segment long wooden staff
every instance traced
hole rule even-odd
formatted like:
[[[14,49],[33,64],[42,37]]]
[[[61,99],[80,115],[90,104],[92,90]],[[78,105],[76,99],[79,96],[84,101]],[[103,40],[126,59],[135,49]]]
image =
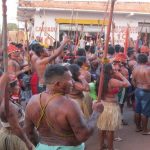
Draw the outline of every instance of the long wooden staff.
[[[141,38],[141,34],[144,26],[145,24],[145,19],[144,22],[142,25],[140,32],[138,34],[137,39],[135,44],[135,48],[136,52],[138,52],[139,44],[139,39]]]
[[[112,44],[114,47],[115,43],[114,36],[115,24],[113,20],[112,27]]]
[[[103,57],[103,61],[107,60],[107,56],[108,48],[110,33],[111,29],[112,19],[114,9],[115,1],[117,0],[111,0],[111,8],[109,16],[109,21],[107,29],[107,33],[106,38],[104,52]],[[100,79],[98,91],[98,101],[101,101],[102,91],[103,86],[104,82],[104,64],[102,64],[101,72],[100,75]]]
[[[147,42],[148,38],[147,28],[146,27],[146,31],[144,35],[144,40],[143,45],[147,46]]]
[[[44,25],[44,20],[42,23],[42,27],[40,33],[40,39],[41,41],[41,36],[43,31]],[[39,42],[41,42],[40,40]]]
[[[4,68],[4,72],[7,73],[8,71],[8,60],[7,45],[7,13],[6,13],[7,11],[6,0],[2,0],[2,4],[3,16],[3,28],[2,26],[3,31],[2,34],[3,32],[2,39],[2,44],[3,56]],[[6,118],[9,114],[9,101],[8,96],[6,92],[6,91],[5,92],[6,97],[5,95],[5,101],[4,106],[5,108]],[[6,90],[5,88],[0,90]]]
[[[129,24],[126,29],[126,33],[125,42],[124,49],[124,53],[127,57],[127,52],[129,45]]]
[[[27,46],[27,58],[28,64],[30,67],[30,58],[29,49],[29,45],[28,32],[27,25],[27,21],[25,21],[25,30],[26,36],[26,40],[27,44],[26,42]]]

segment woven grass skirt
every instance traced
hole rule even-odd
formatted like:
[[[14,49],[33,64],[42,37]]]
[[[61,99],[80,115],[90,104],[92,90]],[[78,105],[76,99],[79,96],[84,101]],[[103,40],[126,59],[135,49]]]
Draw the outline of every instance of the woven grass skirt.
[[[102,113],[99,117],[97,122],[97,126],[100,130],[113,131],[114,131],[121,128],[121,121],[122,119],[119,105],[116,103],[107,102],[103,102],[104,108],[104,109]]]
[[[25,144],[20,138],[15,135],[10,132],[12,131],[10,131],[5,128],[1,128],[0,133],[0,150],[28,150],[28,149]]]

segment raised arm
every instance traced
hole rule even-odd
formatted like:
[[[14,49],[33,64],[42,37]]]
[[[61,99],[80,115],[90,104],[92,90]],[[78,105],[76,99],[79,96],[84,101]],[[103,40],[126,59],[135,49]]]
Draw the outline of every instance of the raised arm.
[[[8,81],[9,77],[8,79],[8,73],[3,73],[1,77],[0,78],[0,105],[1,103],[4,98],[6,85]]]
[[[77,78],[79,78],[80,82],[75,82],[74,85],[75,89],[82,91],[89,91],[90,89],[88,82],[86,81],[84,76],[82,75],[81,75]]]
[[[48,57],[44,58],[43,59],[38,61],[39,64],[47,64],[51,62],[57,57],[61,54],[64,49],[65,45],[67,44],[69,40],[67,36],[64,40],[63,42],[62,40],[60,47],[57,48],[53,54]]]
[[[130,86],[130,82],[120,72],[117,72],[115,74],[116,77],[119,78],[119,79],[115,79],[115,78],[113,78],[110,80],[110,85],[111,85],[111,87],[118,87],[119,88],[119,87],[129,87]],[[120,79],[120,80],[119,80]]]

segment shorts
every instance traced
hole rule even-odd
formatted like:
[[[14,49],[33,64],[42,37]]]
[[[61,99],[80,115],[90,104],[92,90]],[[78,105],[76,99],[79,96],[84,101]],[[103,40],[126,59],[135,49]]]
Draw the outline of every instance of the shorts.
[[[39,143],[36,148],[36,150],[84,150],[85,148],[85,146],[83,142],[81,145],[75,146],[50,146],[43,144]]]
[[[138,88],[136,88],[135,93],[135,98],[136,102],[135,106],[136,104],[135,108],[135,112],[139,114],[142,114],[147,117],[150,117],[150,90],[146,90]]]

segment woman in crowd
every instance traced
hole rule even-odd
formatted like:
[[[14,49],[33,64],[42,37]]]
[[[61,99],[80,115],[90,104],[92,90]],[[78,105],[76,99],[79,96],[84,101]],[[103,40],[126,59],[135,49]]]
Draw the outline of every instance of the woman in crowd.
[[[104,146],[104,139],[107,134],[108,150],[113,150],[114,131],[121,127],[121,114],[117,99],[117,95],[121,87],[128,87],[130,84],[126,78],[120,73],[113,70],[112,64],[106,64],[104,67],[104,85],[102,93],[102,97],[104,108],[104,110],[98,120],[97,125],[100,130],[100,146],[101,144],[100,150],[103,150]]]
[[[78,65],[74,64],[73,64],[69,66],[69,70],[71,71],[73,80],[74,80],[73,88],[71,93],[69,95],[72,99],[77,101],[79,104],[86,118],[89,117],[89,112],[86,104],[85,101],[83,92],[85,91],[87,92],[89,91],[89,87],[88,82],[87,82],[82,74],[80,74],[80,67]]]

